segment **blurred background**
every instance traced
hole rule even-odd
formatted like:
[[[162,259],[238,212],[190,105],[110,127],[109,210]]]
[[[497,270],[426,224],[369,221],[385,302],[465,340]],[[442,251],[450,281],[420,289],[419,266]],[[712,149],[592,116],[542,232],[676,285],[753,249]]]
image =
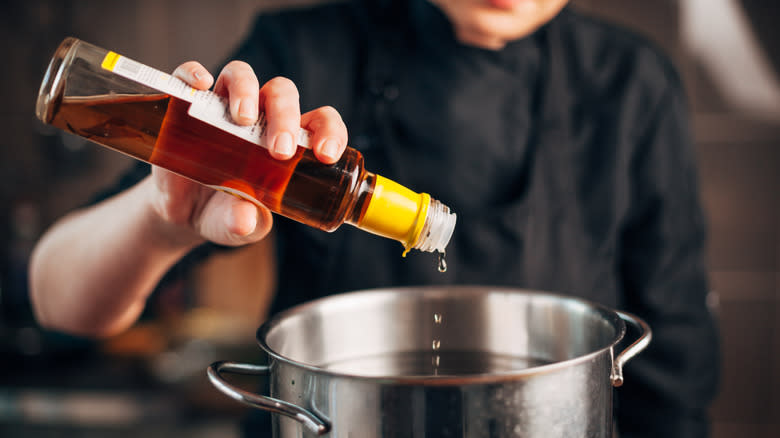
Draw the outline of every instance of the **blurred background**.
[[[571,0],[575,6],[632,28],[654,41],[671,56],[684,77],[693,111],[703,198],[709,216],[711,301],[719,320],[723,345],[723,378],[720,395],[712,409],[715,437],[780,437],[780,29],[780,1],[765,0]],[[39,331],[25,313],[0,312],[0,436],[117,436],[238,436],[242,409],[212,389],[205,379],[204,367],[215,359],[260,360],[253,333],[266,311],[265,298],[274,281],[267,272],[254,272],[250,277],[233,275],[257,252],[268,251],[268,242],[212,259],[187,281],[169,286],[150,303],[158,317],[144,321],[123,335],[99,343]],[[84,203],[131,164],[127,158],[41,124],[34,116],[34,103],[43,73],[54,49],[65,36],[72,35],[166,71],[191,58],[215,67],[241,41],[256,11],[317,3],[312,0],[137,0],[5,0],[0,6],[0,41],[4,41],[0,118],[0,300],[6,309],[24,304],[27,260],[35,241],[55,219]]]

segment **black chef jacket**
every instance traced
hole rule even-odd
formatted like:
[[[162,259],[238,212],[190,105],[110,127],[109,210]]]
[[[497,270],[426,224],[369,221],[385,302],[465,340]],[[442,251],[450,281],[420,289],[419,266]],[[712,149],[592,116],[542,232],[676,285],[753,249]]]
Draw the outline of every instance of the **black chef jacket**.
[[[479,284],[504,285],[565,293],[638,314],[652,326],[655,336],[649,348],[625,367],[625,386],[617,391],[617,420],[621,438],[702,437],[707,435],[706,409],[715,392],[718,370],[717,337],[706,305],[705,224],[699,199],[695,161],[681,80],[668,60],[647,42],[628,32],[565,9],[557,18],[530,36],[495,52],[457,44],[446,18],[425,0],[394,1],[354,5],[342,3],[262,15],[233,58],[250,62],[262,82],[278,75],[291,78],[299,88],[303,112],[328,104],[340,111],[350,132],[350,145],[363,152],[368,169],[443,201],[458,214],[458,223],[447,250],[448,272],[437,272],[435,255],[413,252],[403,259],[401,244],[345,226],[330,234],[278,217],[279,282],[273,312],[329,294],[366,288],[417,285]]]

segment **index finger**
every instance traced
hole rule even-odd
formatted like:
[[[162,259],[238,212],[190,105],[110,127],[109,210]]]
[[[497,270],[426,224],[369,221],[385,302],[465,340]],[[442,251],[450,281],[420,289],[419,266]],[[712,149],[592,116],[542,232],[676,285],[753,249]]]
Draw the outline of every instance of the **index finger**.
[[[199,89],[208,89],[213,84],[214,80],[213,76],[208,71],[208,70],[199,63],[195,61],[188,61],[178,66],[174,71],[172,75],[184,81],[194,88]]]

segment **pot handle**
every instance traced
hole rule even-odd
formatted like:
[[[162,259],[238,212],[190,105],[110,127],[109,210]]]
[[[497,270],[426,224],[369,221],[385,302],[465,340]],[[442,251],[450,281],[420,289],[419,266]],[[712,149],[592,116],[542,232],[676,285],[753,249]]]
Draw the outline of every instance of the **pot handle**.
[[[611,382],[614,387],[620,387],[624,383],[623,372],[623,365],[628,361],[645,349],[652,339],[652,331],[648,324],[640,318],[630,313],[621,311],[616,311],[619,317],[626,323],[631,325],[637,329],[640,334],[639,338],[621,352],[613,361],[612,371],[610,376]]]
[[[266,396],[256,394],[237,388],[229,383],[222,377],[221,373],[231,373],[245,375],[265,375],[269,373],[269,367],[265,365],[257,365],[240,363],[228,361],[219,361],[210,365],[207,370],[208,377],[212,384],[221,392],[246,405],[287,416],[299,422],[309,430],[317,435],[323,435],[331,429],[327,423],[305,409],[291,403]]]

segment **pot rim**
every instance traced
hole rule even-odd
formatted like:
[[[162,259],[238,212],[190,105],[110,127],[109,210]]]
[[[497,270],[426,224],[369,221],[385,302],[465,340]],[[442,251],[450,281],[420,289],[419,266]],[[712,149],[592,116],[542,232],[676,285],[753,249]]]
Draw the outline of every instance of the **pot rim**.
[[[587,299],[548,291],[498,286],[470,285],[415,286],[366,289],[340,293],[323,297],[300,304],[278,313],[262,324],[256,332],[256,341],[272,360],[310,372],[334,378],[341,378],[379,383],[405,385],[440,386],[497,383],[525,379],[531,376],[549,373],[588,362],[603,354],[609,353],[611,362],[615,361],[613,349],[625,336],[627,331],[626,323],[614,309]],[[331,370],[297,361],[277,353],[267,344],[266,339],[272,329],[286,319],[311,307],[315,307],[326,301],[348,299],[353,296],[364,296],[374,294],[401,293],[431,293],[446,289],[447,295],[458,294],[484,294],[488,293],[528,295],[580,305],[588,307],[600,314],[617,329],[613,340],[603,347],[573,358],[542,365],[511,371],[459,376],[436,375],[406,376],[369,376]]]

